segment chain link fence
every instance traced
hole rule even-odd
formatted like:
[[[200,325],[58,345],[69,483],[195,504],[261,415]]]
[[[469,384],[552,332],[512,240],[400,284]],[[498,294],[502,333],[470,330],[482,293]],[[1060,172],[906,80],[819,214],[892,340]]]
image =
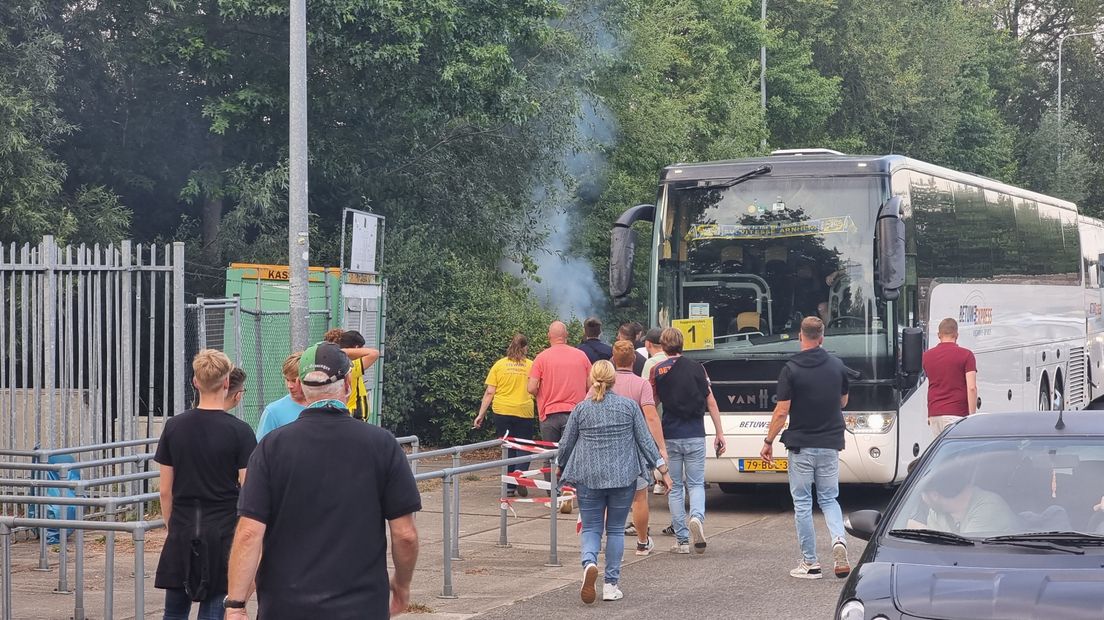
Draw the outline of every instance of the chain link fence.
[[[185,350],[186,370],[184,379],[190,407],[199,398],[192,384],[192,372],[190,361],[199,350],[209,348],[222,350],[246,373],[245,392],[241,404],[232,413],[256,428],[265,405],[288,395],[281,368],[289,352],[290,315],[288,311],[254,310],[241,307],[240,297],[221,299],[197,298],[196,303],[186,305],[185,322]],[[347,300],[346,308],[356,306],[357,312],[345,312],[345,318],[353,320],[344,327],[357,330],[364,334],[368,347],[381,348],[383,331],[380,299],[371,304],[365,304],[360,300]],[[309,342],[321,341],[326,331],[336,324],[341,324],[326,310],[309,312]],[[382,372],[382,360],[370,368],[364,379],[372,409],[378,414],[380,402],[378,397]]]

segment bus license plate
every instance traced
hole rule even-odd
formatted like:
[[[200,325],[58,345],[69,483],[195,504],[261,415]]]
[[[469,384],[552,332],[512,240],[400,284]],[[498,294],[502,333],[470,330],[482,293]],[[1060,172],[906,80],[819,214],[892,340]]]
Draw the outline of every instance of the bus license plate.
[[[764,459],[754,458],[742,458],[738,460],[738,468],[740,472],[788,472],[788,460],[785,458],[776,458],[769,462]]]

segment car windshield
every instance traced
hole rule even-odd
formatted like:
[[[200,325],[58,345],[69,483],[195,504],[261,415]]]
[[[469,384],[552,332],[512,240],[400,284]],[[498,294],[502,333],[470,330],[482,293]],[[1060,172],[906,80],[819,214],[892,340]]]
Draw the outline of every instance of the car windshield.
[[[792,343],[803,316],[819,316],[825,320],[828,338],[841,334],[866,335],[883,329],[883,320],[873,293],[873,226],[882,195],[878,177],[781,177],[759,176],[729,188],[698,188],[692,183],[677,183],[668,188],[659,264],[658,283],[660,321],[691,316],[711,317],[717,347],[762,347]]]
[[[891,519],[890,529],[926,529],[980,539],[995,536],[1011,536],[1044,532],[1075,532],[1104,535],[1104,438],[1053,439],[1009,439],[994,440],[947,440],[940,443],[924,468],[916,472]]]

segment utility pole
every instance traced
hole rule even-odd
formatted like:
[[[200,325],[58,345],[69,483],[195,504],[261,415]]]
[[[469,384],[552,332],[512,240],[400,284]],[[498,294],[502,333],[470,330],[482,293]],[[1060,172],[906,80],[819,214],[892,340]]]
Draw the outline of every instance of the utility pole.
[[[1062,151],[1062,86],[1063,72],[1062,74],[1063,54],[1063,49],[1064,41],[1068,38],[1100,34],[1104,34],[1104,30],[1097,30],[1093,31],[1076,32],[1065,35],[1059,36],[1058,53],[1058,66],[1057,103],[1058,149],[1057,161],[1059,178],[1061,173]]]
[[[308,194],[307,90],[306,0],[290,0],[290,68],[289,101],[290,105],[289,142],[289,219],[288,236],[289,258],[289,322],[291,351],[302,351],[307,347],[309,334],[309,296],[308,291],[309,241]]]
[[[761,68],[760,69],[760,94],[761,106],[765,127],[766,125],[767,99],[766,82],[766,52],[765,39],[767,27],[767,0],[761,0],[761,23],[764,39],[761,46],[760,53]],[[761,147],[764,151],[767,147],[767,139],[765,134],[761,141]]]

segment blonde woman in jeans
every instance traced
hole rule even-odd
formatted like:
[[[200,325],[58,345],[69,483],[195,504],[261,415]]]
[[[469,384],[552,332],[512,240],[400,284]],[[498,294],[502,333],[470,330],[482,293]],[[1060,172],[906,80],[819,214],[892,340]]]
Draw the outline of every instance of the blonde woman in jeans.
[[[616,371],[609,361],[601,360],[592,366],[588,380],[590,391],[586,399],[576,405],[570,416],[559,445],[558,463],[563,469],[560,480],[575,487],[582,520],[581,543],[581,562],[584,569],[581,598],[584,603],[592,603],[596,600],[597,560],[604,529],[606,536],[603,600],[616,601],[624,597],[618,585],[624,550],[624,524],[634,496],[636,480],[653,468],[658,472],[657,479],[670,489],[671,478],[637,404],[632,400],[610,392],[616,381]]]

